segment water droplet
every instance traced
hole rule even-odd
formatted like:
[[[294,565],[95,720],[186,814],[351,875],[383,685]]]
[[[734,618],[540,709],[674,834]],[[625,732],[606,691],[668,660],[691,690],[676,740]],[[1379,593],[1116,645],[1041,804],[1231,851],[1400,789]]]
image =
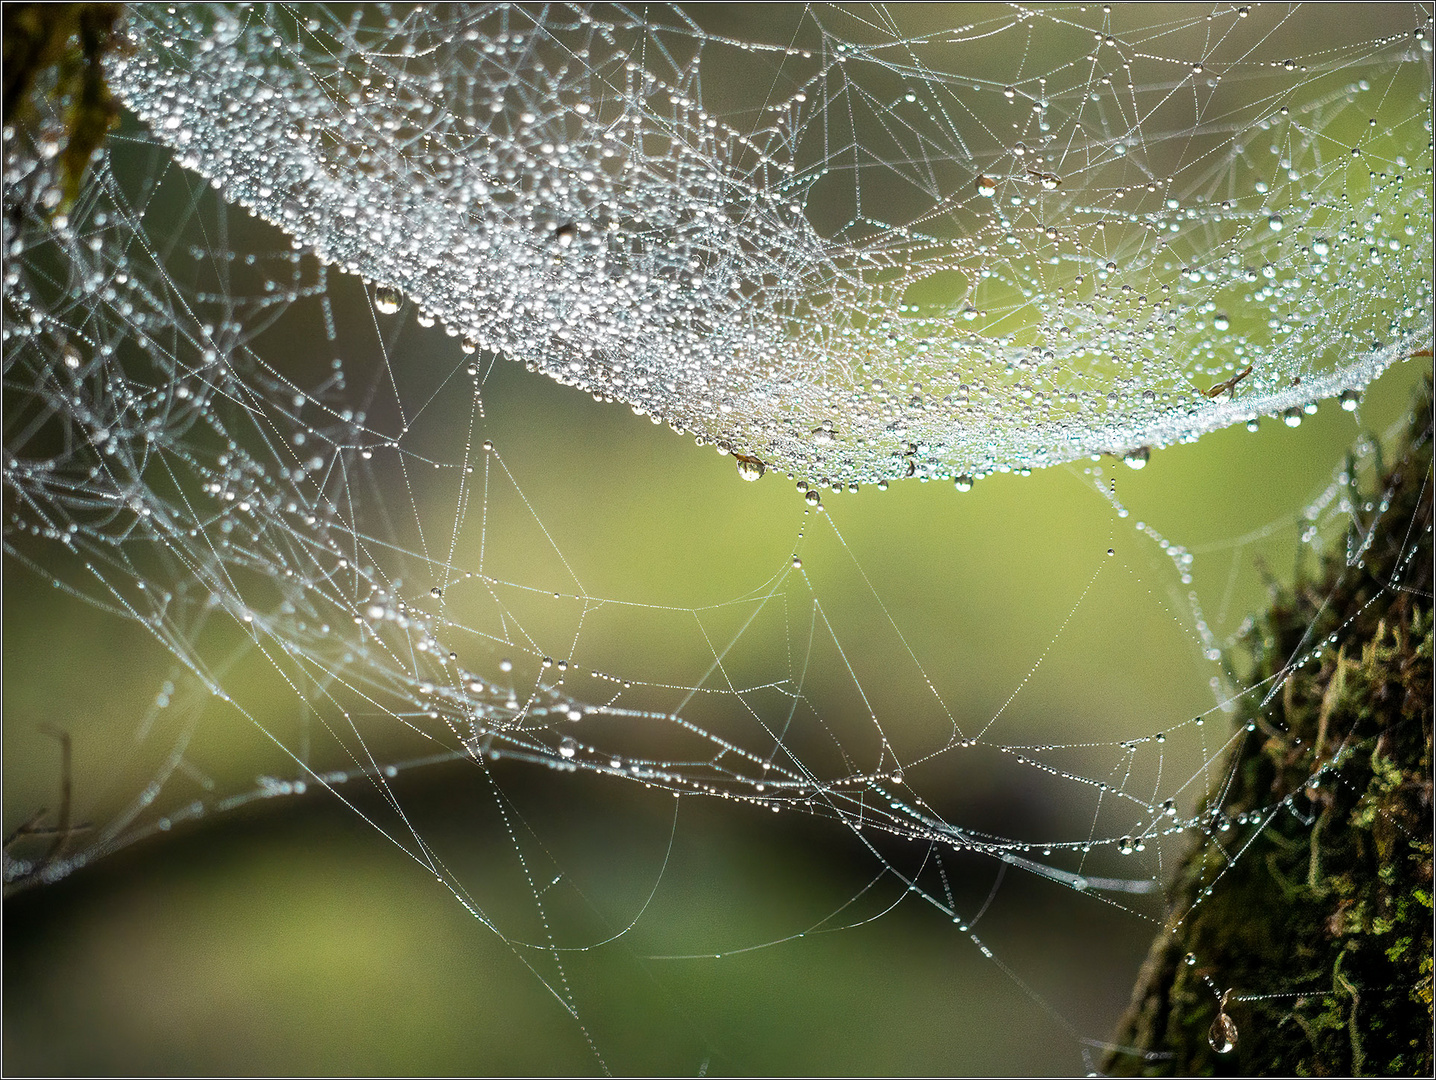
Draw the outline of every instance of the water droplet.
[[[835,444],[835,431],[831,420],[825,420],[817,427],[811,430],[810,434],[815,444],[825,446]]]
[[[1302,419],[1302,410],[1298,407],[1292,407],[1282,411],[1281,416],[1286,426],[1294,428],[1300,426]]]
[[[1177,814],[1176,804],[1174,799],[1168,798],[1162,804],[1162,811],[1165,816],[1174,818]]]
[[[577,750],[577,744],[575,740],[570,737],[565,737],[560,741],[559,752],[560,756],[566,759],[573,759]]]
[[[1248,419],[1245,424],[1247,432],[1256,432],[1259,428],[1259,419],[1254,417]]]
[[[1315,415],[1318,410],[1319,404],[1318,402],[1313,401],[1307,403],[1302,406],[1302,412],[1307,415]]]
[[[1268,225],[1271,231],[1278,232],[1282,230],[1284,226],[1284,221],[1281,215],[1277,214],[1272,214],[1268,219]]]
[[[1004,97],[1010,100],[1015,98],[1016,91],[1014,87],[1008,86],[1003,90]]]
[[[577,226],[571,222],[558,225],[554,229],[554,239],[560,248],[569,248],[577,237]]]
[[[1213,318],[1213,327],[1219,331],[1225,331],[1229,329],[1230,325],[1230,321],[1228,315],[1224,312],[1216,312]]]
[[[1230,1053],[1236,1047],[1238,1035],[1237,1028],[1233,1020],[1225,1011],[1226,996],[1224,995],[1222,1008],[1218,1012],[1208,1032],[1208,1041],[1213,1050],[1220,1054]]]
[[[956,490],[963,492],[970,491],[973,486],[973,479],[970,475],[964,474],[960,474],[954,478],[954,485]]]
[[[1130,451],[1124,455],[1123,460],[1126,465],[1135,470],[1141,470],[1147,465],[1150,458],[1150,447],[1143,446]]]
[[[1131,855],[1135,849],[1134,840],[1129,836],[1123,836],[1118,843],[1118,851],[1122,856]]]
[[[1193,953],[1190,952],[1185,955],[1184,960],[1185,964],[1190,967],[1195,965],[1197,961],[1197,956]]]
[[[1318,237],[1313,240],[1311,247],[1313,253],[1319,256],[1324,257],[1328,255],[1330,250],[1329,242],[1326,238]]]
[[[402,294],[398,289],[391,286],[382,285],[375,288],[374,303],[376,309],[379,313],[389,315],[397,313],[402,302]]]
[[[1356,410],[1361,400],[1361,395],[1360,391],[1353,389],[1348,389],[1341,392],[1339,396],[1339,400],[1341,407],[1344,411],[1352,412]]]
[[[62,354],[66,367],[72,370],[77,369],[81,366],[82,360],[81,355],[74,345],[67,342],[62,349]]]
[[[800,557],[795,554],[792,558],[792,566],[795,568],[802,568],[802,562]]]
[[[764,475],[765,467],[759,458],[736,454],[734,456],[739,477],[745,481],[756,481]]]
[[[437,599],[442,597],[443,593],[441,587],[436,586],[430,589],[430,596]]]
[[[804,498],[808,505],[813,506],[819,505],[820,501],[820,493],[815,489],[806,492]]]
[[[998,185],[997,181],[993,178],[985,175],[980,175],[976,178],[975,187],[978,195],[988,198],[995,198]]]

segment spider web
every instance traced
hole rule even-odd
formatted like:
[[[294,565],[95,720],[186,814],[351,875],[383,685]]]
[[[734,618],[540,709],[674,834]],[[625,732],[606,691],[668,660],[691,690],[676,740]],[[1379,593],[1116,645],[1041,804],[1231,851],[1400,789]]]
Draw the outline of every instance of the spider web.
[[[1100,454],[1144,466],[1153,450],[1268,415],[1297,426],[1327,396],[1354,410],[1368,382],[1430,342],[1430,61],[1426,9],[1378,6],[1358,38],[1301,9],[962,10],[963,27],[905,8],[790,8],[742,28],[707,10],[138,7],[127,18],[134,51],[110,72],[138,122],[117,133],[76,207],[59,208],[53,181],[59,127],[6,131],[5,539],[12,564],[151,635],[176,666],[143,716],[93,727],[111,778],[81,802],[92,827],[53,858],[14,855],[7,881],[55,880],[136,840],[258,801],[327,791],[414,863],[510,949],[581,1033],[593,1064],[613,1068],[577,971],[615,941],[652,963],[694,963],[882,920],[898,903],[925,908],[1021,990],[1027,1008],[1089,1067],[1105,1031],[1021,971],[1000,922],[1008,876],[1057,890],[1065,907],[1101,905],[1149,935],[1161,921],[1165,872],[1190,839],[1268,821],[1279,805],[1237,823],[1204,806],[1242,692],[1221,658],[1249,627],[1236,618],[1252,552],[1298,528],[1306,549],[1346,542],[1353,516],[1345,461],[1320,461],[1296,510],[1223,534],[1166,511],[1205,544],[1187,549],[1149,521],[1162,499]],[[682,840],[693,798],[824,820],[872,871],[871,881],[759,935],[689,929],[667,942],[645,934],[645,912],[672,879],[659,870],[622,915],[582,889],[578,854],[544,831],[515,766],[552,769],[544,799],[585,778],[678,796],[665,850]],[[1076,497],[1043,525],[1035,628],[989,644],[964,626],[965,569],[993,556],[915,535],[884,539],[885,500],[908,499],[937,538],[967,509],[897,479],[973,481],[1048,466]],[[597,494],[543,487],[544,471],[583,459],[496,409],[523,411],[510,360],[733,453],[745,479],[784,470],[803,493],[776,498],[776,477],[750,489],[752,512],[699,510],[709,492],[644,501],[674,437],[598,449]],[[402,774],[448,762],[464,769],[514,858],[495,874],[417,811]],[[1159,704],[1121,700],[1134,663],[1180,657],[1179,686]],[[676,541],[655,541],[638,568],[600,559],[677,514]],[[1113,633],[1112,610],[1138,612],[1117,655],[1094,646]],[[1023,822],[1016,803],[1058,807],[1050,821]],[[890,563],[926,564],[917,591]],[[619,533],[608,499],[640,522]]]

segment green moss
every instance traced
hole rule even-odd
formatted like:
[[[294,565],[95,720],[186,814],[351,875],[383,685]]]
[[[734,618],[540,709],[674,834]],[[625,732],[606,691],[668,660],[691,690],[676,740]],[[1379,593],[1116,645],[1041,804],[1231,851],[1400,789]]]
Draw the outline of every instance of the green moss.
[[[1244,697],[1238,723],[1249,730],[1218,775],[1232,780],[1209,798],[1208,812],[1235,826],[1201,838],[1177,871],[1166,929],[1153,944],[1105,1069],[1119,1075],[1430,1075],[1432,1064],[1432,835],[1431,388],[1428,381],[1405,440],[1369,494],[1354,493],[1371,539],[1361,563],[1348,568],[1344,552],[1308,569],[1291,588],[1273,588],[1271,608],[1249,639],[1249,683],[1279,690],[1263,708],[1261,691]],[[1219,1008],[1214,988],[1231,991],[1227,1011],[1240,1033],[1235,1050],[1225,1055],[1214,1052],[1206,1036]],[[1299,669],[1285,674],[1289,658],[1304,658]]]

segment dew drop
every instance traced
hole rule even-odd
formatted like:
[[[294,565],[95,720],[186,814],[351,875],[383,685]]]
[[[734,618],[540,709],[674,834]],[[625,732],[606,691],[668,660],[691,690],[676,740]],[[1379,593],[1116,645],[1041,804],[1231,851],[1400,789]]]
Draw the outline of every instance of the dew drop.
[[[1141,470],[1147,465],[1150,458],[1150,447],[1143,446],[1130,451],[1124,455],[1123,460],[1126,465],[1135,470]]]
[[[560,756],[566,759],[573,759],[577,750],[577,744],[575,740],[570,737],[565,737],[560,741],[559,752]]]
[[[391,286],[382,285],[375,288],[374,301],[375,308],[380,314],[391,315],[397,313],[402,302],[402,294],[398,289]]]
[[[1294,428],[1300,426],[1302,419],[1302,410],[1298,407],[1292,407],[1282,411],[1281,416],[1284,423],[1289,427]]]
[[[1274,232],[1278,232],[1282,230],[1284,226],[1284,220],[1280,214],[1272,214],[1268,219],[1268,225],[1270,230]]]
[[[1238,1036],[1237,1027],[1226,1011],[1230,991],[1227,991],[1223,996],[1216,1016],[1208,1032],[1208,1041],[1213,1050],[1220,1054],[1230,1053],[1236,1047]]]
[[[997,190],[998,184],[994,178],[984,175],[980,175],[976,178],[975,185],[976,191],[978,195],[988,198],[995,198]]]
[[[1340,407],[1345,411],[1352,412],[1356,410],[1361,400],[1361,395],[1359,391],[1354,389],[1348,389],[1341,392],[1339,396]]]
[[[811,506],[817,506],[820,502],[820,494],[815,488],[806,492],[804,497],[807,504]]]
[[[734,454],[738,475],[742,480],[751,482],[757,480],[763,476],[765,471],[765,466],[758,458],[742,455]]]
[[[973,486],[973,478],[969,475],[965,474],[961,474],[955,477],[954,482],[955,490],[963,492],[970,491]]]
[[[438,599],[442,597],[443,593],[441,587],[436,586],[430,589],[430,593],[431,597]]]
[[[1245,425],[1248,432],[1257,432],[1260,426],[1258,418],[1253,417],[1247,420]]]
[[[1135,845],[1133,839],[1129,836],[1124,836],[1119,840],[1118,847],[1118,851],[1122,856],[1131,855],[1135,849]]]
[[[1229,329],[1230,325],[1230,321],[1228,315],[1224,312],[1217,312],[1213,318],[1213,327],[1219,331],[1225,331]]]
[[[558,225],[554,229],[554,240],[560,248],[569,248],[577,237],[577,226],[571,222]]]

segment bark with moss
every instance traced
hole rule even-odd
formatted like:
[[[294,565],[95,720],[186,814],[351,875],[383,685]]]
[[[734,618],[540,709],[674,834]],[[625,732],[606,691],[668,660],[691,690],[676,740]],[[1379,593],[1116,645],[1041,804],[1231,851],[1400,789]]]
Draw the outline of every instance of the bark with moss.
[[[1356,517],[1348,550],[1331,553],[1288,588],[1274,589],[1271,607],[1246,640],[1252,692],[1242,697],[1238,720],[1248,730],[1225,762],[1204,810],[1211,826],[1178,867],[1166,927],[1153,943],[1103,1069],[1114,1075],[1432,1075],[1432,386],[1428,378],[1404,440],[1364,494],[1348,468]],[[1223,1054],[1216,1045],[1232,1034],[1235,1044]]]

